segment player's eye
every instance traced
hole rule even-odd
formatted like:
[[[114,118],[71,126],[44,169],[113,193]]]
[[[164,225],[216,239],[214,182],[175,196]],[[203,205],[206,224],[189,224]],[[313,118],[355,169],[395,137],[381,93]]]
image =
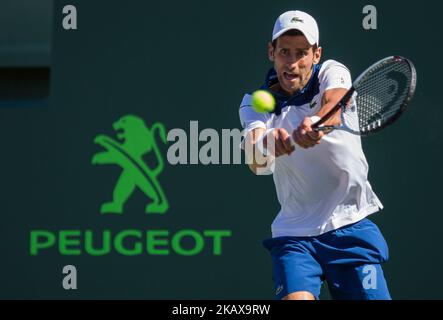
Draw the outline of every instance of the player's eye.
[[[287,55],[289,52],[289,50],[287,49],[281,49],[281,54],[283,55]]]

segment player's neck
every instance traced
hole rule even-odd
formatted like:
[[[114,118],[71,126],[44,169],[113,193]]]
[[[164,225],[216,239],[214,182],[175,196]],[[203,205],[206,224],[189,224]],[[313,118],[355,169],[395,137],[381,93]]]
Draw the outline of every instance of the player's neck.
[[[270,90],[280,95],[287,96],[291,96],[291,94],[283,89],[280,85],[280,83],[276,82],[278,83],[276,83],[269,87]]]

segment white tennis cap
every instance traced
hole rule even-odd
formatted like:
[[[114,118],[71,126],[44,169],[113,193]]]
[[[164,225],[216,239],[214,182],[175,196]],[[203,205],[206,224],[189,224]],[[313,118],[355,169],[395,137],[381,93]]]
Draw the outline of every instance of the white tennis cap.
[[[296,10],[298,11],[288,11],[280,15],[277,19],[275,23],[273,31],[272,40],[273,41],[287,31],[293,29],[301,31],[305,36],[310,45],[319,44],[319,32],[317,24],[314,18],[310,15],[304,12]]]

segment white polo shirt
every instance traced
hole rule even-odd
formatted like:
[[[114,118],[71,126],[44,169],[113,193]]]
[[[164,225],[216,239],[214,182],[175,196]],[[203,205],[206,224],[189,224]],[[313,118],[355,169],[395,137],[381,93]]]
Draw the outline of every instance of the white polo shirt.
[[[358,221],[375,212],[383,207],[381,203],[373,191],[367,179],[368,165],[362,149],[360,137],[341,130],[336,130],[323,137],[320,144],[310,149],[304,149],[297,146],[295,151],[290,155],[285,155],[276,159],[273,175],[277,195],[281,208],[272,225],[272,237],[291,236],[316,236]],[[240,107],[240,119],[246,133],[256,128],[285,128],[290,135],[299,125],[305,117],[314,115],[320,110],[323,93],[327,90],[337,88],[350,88],[352,84],[351,76],[348,69],[343,65],[333,60],[328,60],[323,63],[313,75],[317,81],[309,81],[317,86],[309,90],[306,97],[298,97],[296,104],[289,103],[281,108],[281,114],[269,113],[258,113],[252,110],[250,93],[245,95]],[[358,126],[356,114],[351,113],[344,119],[350,127]]]

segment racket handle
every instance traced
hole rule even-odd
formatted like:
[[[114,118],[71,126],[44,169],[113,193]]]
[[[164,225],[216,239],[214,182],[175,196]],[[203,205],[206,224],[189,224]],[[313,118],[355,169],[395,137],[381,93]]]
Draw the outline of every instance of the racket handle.
[[[332,131],[337,128],[334,126],[322,126],[318,127],[312,129],[317,132],[322,131],[325,133],[328,133]]]

